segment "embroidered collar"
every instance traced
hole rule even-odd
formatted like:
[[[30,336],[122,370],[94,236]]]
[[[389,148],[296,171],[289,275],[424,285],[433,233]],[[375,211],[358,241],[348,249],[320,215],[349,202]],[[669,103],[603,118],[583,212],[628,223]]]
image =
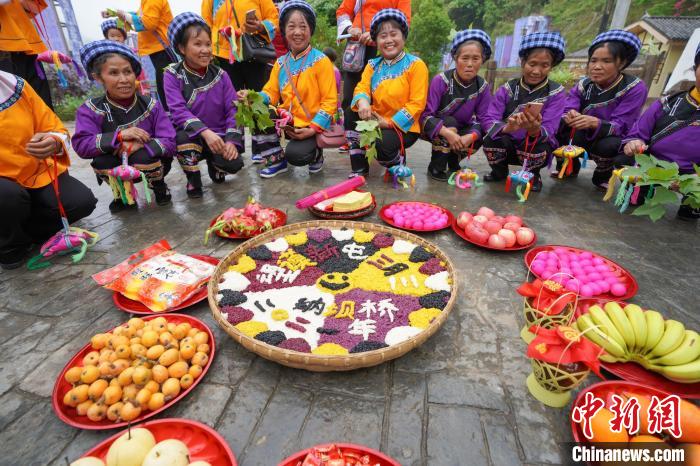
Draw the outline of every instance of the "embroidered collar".
[[[700,109],[700,89],[696,88],[695,86],[692,90],[687,93],[687,97],[686,98],[690,104],[696,108],[696,110]]]
[[[523,78],[521,76],[520,81],[520,86],[530,94],[531,94],[545,87],[548,83],[548,78],[547,78],[533,88],[532,88],[524,82]]]
[[[126,112],[127,113],[133,109],[137,102],[137,97],[136,92],[133,97],[133,101],[130,106],[126,108],[120,105],[113,100],[107,95],[105,95],[107,102],[111,105]]]
[[[291,59],[296,60],[297,60],[309,54],[312,49],[311,44],[309,44],[306,49],[305,49],[297,55],[295,56],[290,49],[289,54],[289,55]]]
[[[396,64],[402,60],[406,55],[406,51],[401,51],[395,58],[391,60],[383,59],[383,63],[388,66],[392,66]]]
[[[467,89],[477,82],[477,78],[476,76],[469,82],[465,83],[459,78],[457,70],[455,69],[452,76],[455,83],[461,87],[465,89]]]
[[[201,74],[198,72],[189,67],[183,59],[183,67],[187,72],[200,78],[204,78],[206,75],[209,69],[208,65],[204,68],[204,72]]]
[[[624,79],[624,76],[621,72],[618,77],[614,80],[612,84],[607,87],[607,88],[603,89],[595,83],[594,84],[598,91],[599,91],[599,95],[609,91],[613,89]]]

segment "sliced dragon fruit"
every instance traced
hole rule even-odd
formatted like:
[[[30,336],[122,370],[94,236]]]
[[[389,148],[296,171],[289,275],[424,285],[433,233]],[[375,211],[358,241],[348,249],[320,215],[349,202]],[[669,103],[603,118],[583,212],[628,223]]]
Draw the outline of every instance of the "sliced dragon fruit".
[[[234,220],[232,226],[237,233],[242,236],[252,236],[255,232],[259,230],[259,226],[255,219],[245,215]]]
[[[244,214],[249,217],[255,218],[257,214],[262,208],[260,204],[251,196],[250,196],[244,209]]]
[[[259,226],[262,231],[267,231],[272,229],[274,225],[278,220],[277,213],[273,210],[269,208],[261,208],[256,215],[255,219]]]

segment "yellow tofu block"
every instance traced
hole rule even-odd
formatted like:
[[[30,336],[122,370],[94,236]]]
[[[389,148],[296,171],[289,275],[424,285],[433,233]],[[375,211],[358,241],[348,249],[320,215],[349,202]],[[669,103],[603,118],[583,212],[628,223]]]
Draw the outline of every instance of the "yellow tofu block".
[[[367,192],[361,192],[353,191],[337,198],[333,202],[333,212],[350,212],[364,208],[370,205],[372,201],[371,193]]]

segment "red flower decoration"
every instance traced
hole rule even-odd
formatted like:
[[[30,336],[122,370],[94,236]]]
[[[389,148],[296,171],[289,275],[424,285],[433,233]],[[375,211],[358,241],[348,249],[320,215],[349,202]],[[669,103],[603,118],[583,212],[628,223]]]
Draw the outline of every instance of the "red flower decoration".
[[[541,311],[547,315],[558,315],[564,310],[566,306],[576,300],[576,294],[568,290],[561,285],[553,281],[547,280],[542,280],[538,278],[531,282],[525,282],[516,290],[520,295],[531,299],[531,306]]]
[[[531,358],[553,364],[560,364],[583,363],[601,377],[598,357],[601,352],[601,348],[582,336],[580,332],[574,328],[566,326],[561,326],[551,329],[535,326],[531,326],[530,331],[536,335],[535,339],[528,345],[527,356]]]

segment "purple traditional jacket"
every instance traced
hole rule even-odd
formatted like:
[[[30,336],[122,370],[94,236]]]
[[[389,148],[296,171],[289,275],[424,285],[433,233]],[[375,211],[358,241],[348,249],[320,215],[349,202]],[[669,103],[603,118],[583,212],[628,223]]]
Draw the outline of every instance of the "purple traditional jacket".
[[[72,138],[72,143],[75,151],[82,158],[90,159],[106,154],[116,154],[119,147],[118,135],[120,131],[132,127],[137,127],[146,131],[153,138],[143,146],[152,158],[172,157],[175,153],[176,147],[174,129],[163,108],[159,102],[146,96],[136,94],[134,104],[127,108],[123,107],[104,96],[87,100],[77,111],[75,132]]]
[[[459,81],[455,69],[450,69],[435,76],[431,81],[426,106],[420,120],[423,136],[429,140],[435,140],[444,124],[443,118],[450,116],[456,119],[458,125],[457,129],[477,133],[477,140],[487,128],[485,125],[487,112],[492,98],[489,85],[479,75],[470,83],[466,85]]]
[[[601,89],[587,77],[583,78],[569,91],[562,116],[572,109],[582,114],[595,117],[600,119],[600,125],[595,129],[585,130],[586,138],[591,141],[604,137],[611,136],[625,137],[639,116],[646,100],[648,91],[643,81],[638,78],[622,73],[619,78],[610,86],[606,89]]]
[[[548,79],[531,90],[520,78],[515,78],[500,87],[492,99],[486,117],[488,128],[488,134],[493,140],[501,137],[501,131],[506,124],[508,117],[523,110],[528,103],[542,102],[543,106],[541,111],[542,121],[538,142],[547,142],[553,149],[559,146],[556,136],[566,100],[565,90],[562,85]],[[523,128],[509,135],[518,145],[526,140],[527,132]]]
[[[242,148],[242,133],[237,127],[235,118],[236,114],[235,102],[237,98],[236,91],[228,75],[220,68],[214,65],[209,65],[204,75],[199,75],[188,68],[183,61],[165,67],[164,74],[164,89],[172,120],[177,130],[184,130],[191,139],[197,136],[203,131],[209,129],[219,135],[227,142],[232,142]]]
[[[682,92],[656,101],[647,109],[633,126],[623,143],[624,144],[632,140],[639,139],[649,146],[648,152],[658,159],[677,163],[682,173],[694,173],[693,163],[700,165],[700,151],[698,147],[700,143],[700,103],[694,100],[688,92]]]

